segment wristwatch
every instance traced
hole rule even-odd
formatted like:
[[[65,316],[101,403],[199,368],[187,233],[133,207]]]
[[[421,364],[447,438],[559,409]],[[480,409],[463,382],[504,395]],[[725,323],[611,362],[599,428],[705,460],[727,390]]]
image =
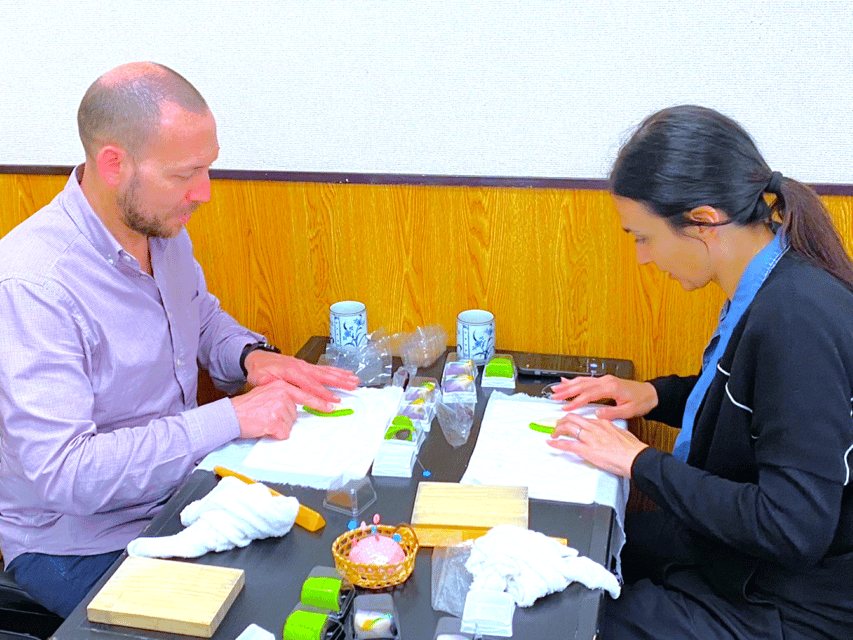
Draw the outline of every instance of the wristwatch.
[[[261,350],[276,353],[281,353],[280,349],[266,342],[248,343],[243,349],[240,356],[239,363],[241,369],[244,376],[248,378],[248,372],[245,366],[245,359],[252,351]]]

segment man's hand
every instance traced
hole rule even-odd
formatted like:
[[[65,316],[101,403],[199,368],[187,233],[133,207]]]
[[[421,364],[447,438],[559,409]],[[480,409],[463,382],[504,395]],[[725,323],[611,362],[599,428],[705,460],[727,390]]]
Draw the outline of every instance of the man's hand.
[[[351,372],[334,367],[313,365],[299,359],[256,349],[247,355],[244,363],[248,373],[248,383],[255,387],[265,386],[276,380],[285,381],[311,395],[316,400],[303,403],[322,411],[329,411],[333,409],[330,403],[336,403],[341,400],[326,387],[332,387],[345,390],[354,390],[359,384],[359,378]]]
[[[231,398],[239,422],[241,438],[256,438],[268,436],[278,439],[285,439],[289,437],[293,424],[297,417],[297,404],[310,406],[321,411],[329,411],[334,408],[331,402],[321,401],[309,393],[282,380],[272,380],[266,384],[256,387],[244,394]]]
[[[340,398],[330,391],[327,386],[348,390],[356,389],[360,380],[353,373],[334,367],[312,365],[299,359],[256,349],[247,355],[244,363],[248,373],[248,381],[254,388],[247,393],[231,399],[237,414],[242,438],[254,438],[268,436],[279,439],[287,439],[297,416],[297,404],[305,405],[317,410],[326,412],[334,410],[334,403],[340,402]]]
[[[645,415],[658,405],[657,391],[651,383],[626,380],[609,375],[599,377],[577,377],[570,380],[562,378],[560,383],[555,386],[551,398],[555,400],[573,399],[562,407],[568,412],[601,399],[614,399],[618,405],[614,407],[603,407],[596,412],[597,417],[608,420],[621,419],[628,419]]]

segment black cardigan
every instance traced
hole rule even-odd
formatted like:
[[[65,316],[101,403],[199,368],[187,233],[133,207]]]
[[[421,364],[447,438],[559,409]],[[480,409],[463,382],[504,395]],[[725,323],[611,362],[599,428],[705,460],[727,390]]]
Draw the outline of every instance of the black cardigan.
[[[770,602],[779,607],[781,617],[797,627],[835,634],[853,623],[853,377],[853,294],[839,281],[790,252],[777,264],[736,326],[696,418],[687,464],[650,448],[640,454],[633,465],[634,483],[672,517],[666,543],[676,542],[670,557],[673,566],[687,558],[714,591],[735,603]],[[679,428],[687,399],[698,377],[667,377],[653,380],[660,404],[645,417]]]

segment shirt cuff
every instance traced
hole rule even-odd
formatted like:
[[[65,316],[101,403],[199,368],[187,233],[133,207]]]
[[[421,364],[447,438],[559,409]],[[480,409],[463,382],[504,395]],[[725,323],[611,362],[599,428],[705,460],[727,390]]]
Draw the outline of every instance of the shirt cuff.
[[[240,436],[239,424],[233,404],[229,398],[224,398],[181,413],[187,422],[187,433],[196,458],[201,458],[220,446]]]

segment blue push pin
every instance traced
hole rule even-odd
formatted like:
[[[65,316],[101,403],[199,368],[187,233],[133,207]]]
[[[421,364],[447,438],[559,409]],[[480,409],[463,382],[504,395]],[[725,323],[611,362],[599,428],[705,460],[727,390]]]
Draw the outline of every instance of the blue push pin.
[[[426,469],[417,456],[415,458],[418,464],[422,469],[422,473],[423,477],[430,477],[431,475],[431,471],[427,469]]]
[[[401,535],[399,533],[395,533],[394,535],[393,533],[392,540],[393,540],[399,544],[400,542],[401,544],[402,539]]]
[[[347,526],[348,530],[352,531],[356,529],[358,526],[358,522],[354,519],[349,521]]]

